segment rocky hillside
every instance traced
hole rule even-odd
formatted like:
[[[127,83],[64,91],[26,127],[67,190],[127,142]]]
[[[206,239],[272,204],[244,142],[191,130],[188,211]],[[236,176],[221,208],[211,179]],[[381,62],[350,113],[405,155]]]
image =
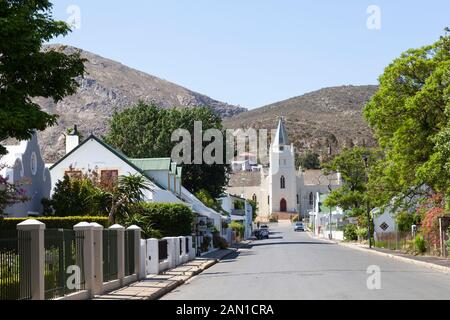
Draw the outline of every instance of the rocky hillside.
[[[56,104],[51,99],[36,99],[42,108],[49,112],[60,116],[57,126],[48,129],[40,134],[40,140],[46,162],[54,162],[63,155],[64,144],[61,134],[76,123],[83,135],[89,135],[91,132],[101,136],[107,132],[109,119],[115,110],[120,111],[135,104],[140,100],[147,102],[153,102],[162,108],[179,107],[191,107],[203,105],[209,106],[224,118],[246,111],[246,109],[221,102],[172,83],[128,67],[119,63],[85,51],[81,51],[83,57],[87,59],[86,67],[87,73],[84,78],[80,80],[80,87],[77,93]],[[79,49],[68,46],[54,45],[46,46],[43,50],[57,50],[69,53]]]
[[[286,122],[287,129],[291,140],[294,144],[298,153],[308,150],[312,150],[325,158],[329,152],[329,144],[334,155],[346,146],[361,145],[365,139],[366,145],[375,145],[371,131],[362,116],[362,109],[377,90],[378,86],[342,86],[323,89],[253,110],[225,120],[225,127],[235,129],[252,127],[256,129],[264,128],[269,129],[276,128],[278,117],[283,116]]]

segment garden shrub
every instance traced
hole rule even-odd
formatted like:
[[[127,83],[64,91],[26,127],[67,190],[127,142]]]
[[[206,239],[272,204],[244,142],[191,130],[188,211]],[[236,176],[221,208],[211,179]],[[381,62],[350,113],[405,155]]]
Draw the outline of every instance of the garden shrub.
[[[368,231],[367,228],[357,228],[356,234],[357,232],[357,237],[362,240],[365,239],[367,239],[368,235]]]
[[[271,217],[270,215],[269,222],[273,223],[277,223],[278,221],[278,217],[272,215]]]
[[[207,236],[204,236],[203,239],[203,243],[202,241],[201,248],[200,246],[202,252],[206,252],[210,249],[209,248],[211,242],[211,238]]]
[[[244,236],[245,228],[243,224],[239,222],[233,220],[230,226],[235,232],[238,237],[243,238]]]
[[[447,247],[447,253],[450,260],[450,229],[447,236],[448,239],[446,243]]]
[[[73,229],[73,226],[81,222],[96,223],[100,224],[106,228],[109,227],[108,217],[76,216],[72,216],[70,217],[48,217],[26,218],[8,218],[0,219],[0,231],[7,230],[16,230],[16,226],[20,223],[30,219],[34,219],[39,221],[45,224],[47,229]]]
[[[425,253],[427,248],[426,247],[426,242],[423,236],[421,235],[417,235],[413,241],[414,241],[414,244],[415,252],[419,254],[423,254]]]
[[[214,248],[225,249],[227,249],[229,245],[227,241],[217,233],[214,233],[213,236],[213,244]]]
[[[162,237],[181,236],[187,236],[192,234],[192,226],[194,215],[190,208],[182,204],[160,203],[141,203],[140,212],[135,214],[140,215],[142,223],[135,223],[144,230],[150,228],[153,230],[157,230],[161,233]]]
[[[344,239],[348,241],[357,241],[358,239],[357,226],[353,224],[347,224],[344,228],[343,235],[344,233]]]

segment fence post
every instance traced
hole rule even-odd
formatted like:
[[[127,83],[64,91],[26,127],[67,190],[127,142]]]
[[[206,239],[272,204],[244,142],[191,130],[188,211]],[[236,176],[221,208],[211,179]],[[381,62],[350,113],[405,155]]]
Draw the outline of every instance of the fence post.
[[[162,240],[167,240],[168,246],[168,255],[169,269],[175,268],[176,266],[176,248],[174,238],[170,237],[167,237]]]
[[[141,279],[141,233],[142,229],[134,224],[126,229],[134,231],[134,273],[137,275],[138,279]]]
[[[93,289],[94,295],[99,295],[103,293],[103,231],[104,227],[97,223],[90,223],[93,228],[94,250],[94,284]]]
[[[117,231],[117,251],[118,269],[117,277],[120,281],[122,286],[122,284],[125,276],[125,252],[124,235],[125,229],[122,225],[115,224],[108,229]]]
[[[93,226],[89,223],[85,222],[81,222],[74,226],[72,230],[82,232],[84,237],[83,244],[83,256],[84,266],[83,266],[85,278],[85,288],[89,293],[90,298],[94,298],[94,282],[95,284],[94,275],[95,274],[94,267],[94,243]]]
[[[186,256],[187,258],[186,245],[186,237],[179,237],[179,239],[181,239],[180,243],[181,247],[180,254],[181,252],[180,263],[183,264],[187,262]]]
[[[148,262],[148,268],[147,273],[150,274],[155,274],[155,275],[159,274],[159,240],[157,239],[148,239],[147,242],[147,256],[146,258]]]
[[[189,236],[188,238],[187,236],[187,241],[189,241],[189,260],[194,260],[196,256],[196,251],[194,244],[194,240],[193,236]]]
[[[30,250],[30,255],[31,273],[30,277],[31,289],[31,300],[45,300],[45,283],[44,279],[45,269],[45,253],[44,240],[45,224],[35,220],[31,219],[23,222],[17,225],[17,230],[30,232],[31,241]]]

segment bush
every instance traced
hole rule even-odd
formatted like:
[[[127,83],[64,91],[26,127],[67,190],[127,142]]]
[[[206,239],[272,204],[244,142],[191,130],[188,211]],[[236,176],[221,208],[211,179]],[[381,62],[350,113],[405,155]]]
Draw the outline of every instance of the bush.
[[[426,242],[423,236],[421,235],[417,235],[413,241],[414,243],[414,248],[416,253],[420,254],[424,254],[426,251]]]
[[[233,230],[234,231],[235,231],[237,236],[241,238],[244,238],[245,227],[244,226],[242,223],[236,221],[232,221],[232,222],[230,226]]]
[[[203,239],[203,241],[200,247],[202,252],[206,252],[210,249],[209,248],[211,242],[211,238],[207,236],[204,236]]]
[[[447,251],[449,259],[450,259],[450,231],[449,229],[448,236],[447,235],[448,239],[446,243],[447,247]]]
[[[272,215],[271,217],[270,215],[269,222],[273,223],[277,223],[278,221],[278,217]]]
[[[368,235],[368,231],[367,228],[358,228],[356,232],[357,233],[357,237],[360,239],[367,239]]]
[[[357,241],[358,239],[357,226],[353,224],[347,224],[344,228],[343,235],[344,233],[344,239],[348,241]]]
[[[96,189],[93,183],[90,179],[85,177],[81,179],[71,179],[66,175],[63,180],[57,181],[52,199],[53,200],[44,200],[44,204],[46,209],[46,213],[49,214],[54,210],[53,215],[58,217],[91,215],[101,215],[107,213],[100,210],[96,200],[95,202]]]
[[[213,244],[214,248],[225,249],[227,249],[229,245],[227,241],[222,237],[221,238],[220,234],[215,233],[214,235],[213,233]]]
[[[162,237],[181,236],[186,236],[191,235],[194,216],[190,208],[182,204],[160,203],[141,203],[138,209],[139,211],[136,215],[140,216],[140,222],[135,223],[144,230],[158,230]]]
[[[10,218],[0,219],[0,231],[7,230],[16,230],[16,226],[20,223],[30,219],[34,219],[46,224],[46,229],[73,229],[73,226],[81,222],[96,223],[100,224],[106,228],[109,227],[108,217],[95,217],[87,216],[83,217],[77,216],[72,217],[49,217],[27,218]]]

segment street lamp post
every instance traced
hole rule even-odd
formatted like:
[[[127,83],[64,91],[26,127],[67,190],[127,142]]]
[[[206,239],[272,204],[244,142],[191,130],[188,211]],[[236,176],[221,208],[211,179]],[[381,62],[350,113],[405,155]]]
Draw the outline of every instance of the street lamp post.
[[[368,228],[367,226],[368,234],[369,247],[370,249],[372,248],[371,231],[371,225],[370,208],[369,199],[366,191],[366,206],[367,214]],[[366,187],[367,189],[368,177],[368,155],[364,153],[363,158],[365,165],[365,179]]]
[[[332,234],[332,208],[330,205],[329,212],[330,210],[329,219],[329,239],[331,240],[333,239]],[[329,183],[328,188],[331,195],[332,190],[331,183],[331,182],[329,179]]]

